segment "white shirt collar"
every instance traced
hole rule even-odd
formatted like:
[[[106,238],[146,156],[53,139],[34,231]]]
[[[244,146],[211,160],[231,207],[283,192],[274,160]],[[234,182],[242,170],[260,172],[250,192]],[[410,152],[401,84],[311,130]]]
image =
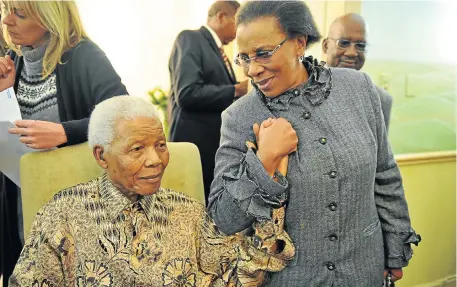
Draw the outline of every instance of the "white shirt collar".
[[[207,25],[204,25],[205,28],[207,28],[213,37],[213,38],[215,41],[218,48],[223,48],[223,45],[219,37],[213,29]]]

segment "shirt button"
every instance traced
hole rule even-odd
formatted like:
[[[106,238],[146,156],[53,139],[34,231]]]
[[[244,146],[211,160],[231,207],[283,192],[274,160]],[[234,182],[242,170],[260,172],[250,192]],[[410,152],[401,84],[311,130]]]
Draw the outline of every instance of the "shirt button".
[[[323,145],[325,145],[327,143],[327,139],[325,138],[319,138],[319,142]]]
[[[335,270],[336,267],[335,266],[332,262],[328,262],[326,265],[328,269],[328,270],[332,271]]]
[[[337,204],[333,202],[334,203],[332,203],[328,206],[331,211],[336,211],[337,207]]]
[[[337,173],[335,172],[337,171],[332,171],[329,173],[329,177],[332,178],[336,178]]]
[[[311,115],[309,112],[305,112],[303,116],[304,116],[305,119],[310,119]]]
[[[254,247],[259,249],[262,245],[262,241],[260,237],[256,235],[253,238],[253,243]]]
[[[330,241],[336,241],[338,239],[337,235],[333,234],[334,235],[330,235],[329,238]]]
[[[299,93],[298,89],[297,91],[296,89],[294,92],[295,95],[298,95]]]

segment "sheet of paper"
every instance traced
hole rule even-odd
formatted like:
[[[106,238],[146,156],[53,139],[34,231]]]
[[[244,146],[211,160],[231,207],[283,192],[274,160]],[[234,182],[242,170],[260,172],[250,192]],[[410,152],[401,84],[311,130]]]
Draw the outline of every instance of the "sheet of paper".
[[[22,119],[19,105],[13,88],[12,87],[0,92],[0,121],[4,121],[15,122],[13,121],[18,120]]]
[[[42,150],[37,150],[29,148],[19,140],[19,136],[8,133],[8,129],[14,127],[14,121],[22,119],[19,105],[13,87],[0,92],[0,171],[20,187],[20,177],[19,170],[20,158],[26,153],[31,152],[44,151]]]
[[[7,121],[0,121],[0,171],[3,173],[17,185],[20,187],[20,183],[19,164],[21,156],[29,152],[34,152],[37,151],[28,147],[24,144],[19,141],[19,135],[8,134],[8,129],[16,126],[12,123]]]

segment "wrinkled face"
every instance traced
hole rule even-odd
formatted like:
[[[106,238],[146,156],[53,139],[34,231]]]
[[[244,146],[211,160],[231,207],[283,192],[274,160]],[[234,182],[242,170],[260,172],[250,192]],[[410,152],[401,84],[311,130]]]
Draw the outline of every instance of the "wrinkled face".
[[[352,44],[346,49],[339,47],[335,39],[348,40],[346,41],[366,43],[366,35],[365,28],[357,22],[350,22],[341,25],[330,34],[328,38],[323,41],[323,50],[327,55],[327,65],[331,67],[337,67],[350,68],[359,70],[364,66],[366,52],[357,51],[355,44]]]
[[[306,40],[295,39],[289,39],[267,60],[261,61],[266,63],[259,63],[252,59],[248,67],[243,66],[244,73],[255,82],[259,89],[268,97],[275,97],[292,88],[300,84],[303,78],[303,64],[298,61],[299,56],[304,55],[306,44]],[[240,57],[251,57],[261,55],[269,51],[273,51],[283,40],[287,39],[287,36],[282,30],[276,18],[272,17],[263,17],[249,23],[238,26],[237,33],[237,41]]]
[[[160,186],[162,177],[169,160],[169,153],[167,148],[166,141],[160,121],[152,118],[138,117],[132,120],[120,120],[117,124],[115,130],[116,136],[111,145],[110,151],[105,152],[104,159],[106,163],[106,169],[109,177],[116,187],[125,192],[143,195],[149,195],[157,192]]]
[[[2,21],[7,27],[8,33],[10,37],[12,42],[16,45],[26,46],[30,46],[35,47],[39,45],[45,40],[45,36],[47,31],[43,26],[31,17],[26,15],[21,9],[17,8],[12,8],[9,10],[2,5]]]

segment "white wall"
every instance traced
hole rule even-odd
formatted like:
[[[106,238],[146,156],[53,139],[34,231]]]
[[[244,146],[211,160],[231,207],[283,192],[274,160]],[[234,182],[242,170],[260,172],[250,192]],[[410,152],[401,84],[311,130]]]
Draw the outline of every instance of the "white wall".
[[[168,59],[175,38],[182,29],[197,29],[206,22],[207,11],[214,0],[194,0],[190,1],[172,0],[159,1],[155,0],[131,0],[127,1],[115,0],[76,0],[84,26],[89,35],[105,52],[131,95],[145,96],[147,91],[157,86],[161,86],[165,90],[169,89]]]
[[[115,0],[77,0],[84,26],[92,39],[104,50],[132,95],[144,96],[152,88],[159,86],[166,90],[169,88],[168,60],[173,42],[178,33],[184,29],[196,29],[206,22],[207,10],[214,0],[131,0],[127,1]],[[419,62],[451,63],[456,64],[457,36],[452,32],[457,26],[457,1],[369,1],[362,1],[362,14],[367,20],[369,25],[370,59],[392,59]],[[322,6],[320,1],[311,1],[309,4],[314,13],[323,11],[313,6]],[[314,54],[319,58],[320,47],[317,45],[307,52]],[[318,21],[322,15],[318,13],[315,16]]]
[[[368,41],[370,45],[368,58],[373,59],[383,59],[430,63],[444,63],[457,64],[456,50],[457,46],[457,36],[455,32],[457,28],[457,1],[453,0],[441,1],[362,1],[362,13],[369,26]]]

